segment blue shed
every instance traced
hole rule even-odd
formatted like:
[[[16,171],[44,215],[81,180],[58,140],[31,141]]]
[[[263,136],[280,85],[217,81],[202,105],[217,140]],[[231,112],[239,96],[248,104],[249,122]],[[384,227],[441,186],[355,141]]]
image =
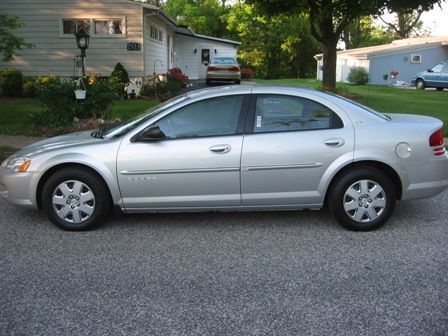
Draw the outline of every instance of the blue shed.
[[[389,85],[392,81],[399,80],[410,84],[412,78],[416,73],[427,69],[439,61],[448,60],[448,36],[434,37],[416,38],[397,40],[389,44],[341,51],[337,52],[337,59],[336,80],[340,82],[347,82],[347,77],[352,67],[356,66],[360,66],[365,68],[369,74],[369,84],[380,85]],[[319,54],[314,57],[317,61],[317,79],[322,81],[322,67],[323,63],[322,54]],[[391,78],[391,73],[398,72],[395,78]]]

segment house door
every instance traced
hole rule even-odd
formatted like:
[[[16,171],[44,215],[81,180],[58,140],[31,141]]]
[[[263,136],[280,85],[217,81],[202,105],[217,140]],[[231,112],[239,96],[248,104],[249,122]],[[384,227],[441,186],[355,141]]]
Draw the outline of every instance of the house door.
[[[199,78],[201,79],[205,79],[206,77],[207,68],[210,62],[210,49],[201,49],[201,58],[200,69]]]

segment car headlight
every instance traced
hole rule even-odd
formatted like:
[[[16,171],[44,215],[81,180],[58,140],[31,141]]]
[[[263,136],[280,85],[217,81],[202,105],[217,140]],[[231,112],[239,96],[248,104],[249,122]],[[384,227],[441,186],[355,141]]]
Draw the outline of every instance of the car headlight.
[[[26,172],[29,167],[31,163],[30,159],[26,157],[13,157],[4,161],[2,165],[9,171],[24,172]]]

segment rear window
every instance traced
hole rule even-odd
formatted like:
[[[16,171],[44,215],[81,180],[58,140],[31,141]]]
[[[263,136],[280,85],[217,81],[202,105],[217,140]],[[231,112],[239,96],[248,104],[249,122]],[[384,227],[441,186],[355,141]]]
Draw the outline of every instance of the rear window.
[[[235,59],[230,57],[228,58],[217,58],[213,59],[212,64],[219,65],[228,65],[237,64]]]

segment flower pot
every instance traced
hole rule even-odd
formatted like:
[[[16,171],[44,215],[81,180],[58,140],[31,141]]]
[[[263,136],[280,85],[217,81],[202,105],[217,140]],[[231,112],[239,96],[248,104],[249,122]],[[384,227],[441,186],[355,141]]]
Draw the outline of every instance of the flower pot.
[[[85,99],[86,97],[86,90],[74,90],[76,99],[81,100],[81,99]]]

